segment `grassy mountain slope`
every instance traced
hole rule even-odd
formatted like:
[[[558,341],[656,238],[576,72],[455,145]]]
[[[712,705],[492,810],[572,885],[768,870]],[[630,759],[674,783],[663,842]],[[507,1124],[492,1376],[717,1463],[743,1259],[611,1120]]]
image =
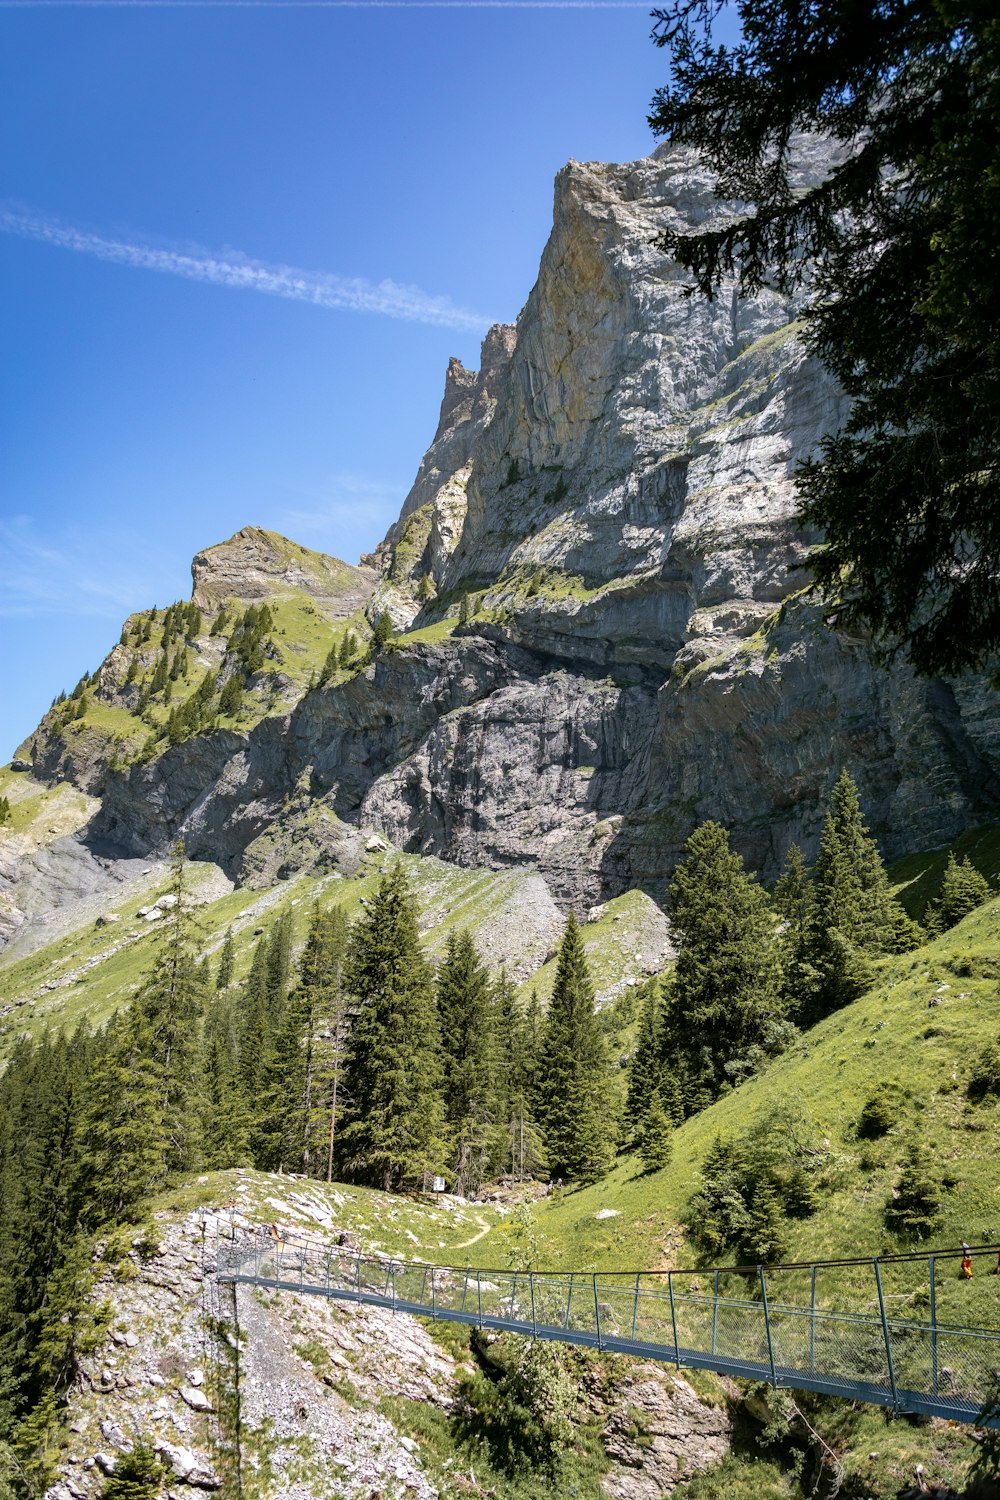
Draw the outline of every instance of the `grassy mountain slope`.
[[[250,527],[228,542],[209,549],[197,559],[195,597],[201,608],[197,629],[167,629],[168,609],[144,611],[126,619],[119,641],[92,676],[77,685],[72,696],[55,702],[18,754],[28,754],[48,777],[62,773],[82,785],[98,788],[106,768],[123,767],[138,758],[154,756],[166,748],[169,719],[192,699],[207,675],[215,680],[215,692],[200,717],[201,728],[249,729],[267,714],[287,712],[317,678],[331,648],[338,648],[349,632],[364,646],[371,633],[363,610],[375,577],[273,533]],[[266,603],[273,621],[265,634],[262,659],[248,672],[234,649],[240,619],[247,607]],[[239,707],[219,703],[219,693],[236,668],[247,678]],[[161,660],[170,664],[169,684],[157,683],[155,675]],[[331,681],[350,675],[339,669]]]
[[[450,931],[467,926],[492,964],[508,963],[515,978],[546,960],[556,943],[562,923],[543,886],[530,871],[464,870],[433,858],[395,854],[379,837],[371,837],[356,878],[300,876],[265,889],[232,889],[216,866],[197,863],[187,865],[190,893],[197,903],[202,951],[212,957],[231,926],[237,941],[237,981],[250,966],[255,936],[289,907],[293,914],[296,946],[303,942],[313,902],[341,905],[353,919],[370,896],[388,860],[402,859],[420,907],[425,946],[431,958],[441,957]],[[84,1016],[96,1026],[131,998],[152,962],[157,942],[158,900],[168,892],[167,869],[159,865],[140,889],[115,902],[110,898],[99,917],[20,957],[15,947],[0,956],[0,1053],[20,1034],[74,1027]],[[663,916],[656,910],[654,924],[658,930]],[[615,971],[608,984],[617,983],[621,975]],[[636,942],[642,936],[633,923]]]
[[[559,1266],[604,1269],[698,1265],[698,1247],[684,1227],[687,1206],[715,1137],[738,1137],[757,1121],[773,1120],[777,1143],[793,1137],[810,1151],[822,1203],[812,1217],[789,1221],[786,1259],[795,1261],[869,1255],[901,1247],[886,1230],[884,1215],[902,1154],[912,1139],[925,1145],[942,1186],[940,1218],[931,1242],[950,1247],[961,1241],[995,1241],[1000,1234],[1000,1161],[995,1150],[1000,1122],[1000,1100],[970,1103],[965,1089],[977,1052],[1000,1035],[1000,902],[992,900],[924,949],[883,962],[878,986],[850,1006],[821,1022],[764,1072],[676,1130],[672,1162],[659,1172],[644,1176],[637,1158],[627,1157],[599,1184],[544,1201],[538,1212],[539,1225]],[[992,1327],[1000,1323],[1000,1278],[986,1276],[993,1267],[981,1259],[972,1283],[964,1284],[947,1269],[939,1306],[941,1319]],[[878,1083],[895,1080],[902,1088],[898,1121],[882,1140],[861,1141],[856,1126],[863,1105]]]

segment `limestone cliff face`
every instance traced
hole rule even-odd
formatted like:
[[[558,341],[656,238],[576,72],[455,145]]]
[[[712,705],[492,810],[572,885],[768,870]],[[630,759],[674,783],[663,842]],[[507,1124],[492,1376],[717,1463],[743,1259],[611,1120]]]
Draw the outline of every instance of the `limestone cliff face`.
[[[793,468],[844,415],[842,396],[799,342],[796,305],[768,291],[747,301],[725,286],[713,302],[686,296],[682,274],[652,243],[663,227],[697,226],[734,207],[717,203],[710,178],[689,152],[664,149],[624,166],[571,162],[557,177],[553,230],[518,324],[488,334],[478,375],[451,361],[437,431],[398,520],[348,593],[373,617],[387,607],[400,636],[396,648],[350,680],[286,700],[248,732],[212,731],[110,779],[91,837],[134,856],[184,836],[191,854],[222,859],[236,879],[256,879],[260,844],[303,798],[341,823],[373,826],[400,846],[467,864],[536,864],[561,901],[582,904],[638,883],[662,883],[695,823],[716,816],[758,868],[772,876],[793,838],[813,853],[827,794],[842,765],[851,768],[886,854],[939,843],[994,813],[1000,801],[1000,707],[984,681],[916,682],[905,670],[876,667],[865,641],[833,634],[797,595],[806,580],[795,569],[810,539],[796,529]],[[246,531],[229,543],[225,576],[195,560],[196,599],[274,588],[277,562],[258,557],[260,533]],[[802,181],[825,170],[821,147],[802,146]]]

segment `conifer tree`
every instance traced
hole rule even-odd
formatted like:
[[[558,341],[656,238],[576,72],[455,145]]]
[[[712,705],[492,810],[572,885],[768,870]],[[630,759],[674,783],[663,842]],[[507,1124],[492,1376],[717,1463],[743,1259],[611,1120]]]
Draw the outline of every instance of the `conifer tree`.
[[[353,631],[347,630],[341,641],[338,656],[338,665],[344,669],[348,668],[357,652],[357,638]]]
[[[783,992],[788,1012],[797,1013],[808,993],[812,974],[808,961],[806,945],[806,925],[809,908],[810,888],[804,860],[800,847],[794,842],[789,849],[782,872],[774,888],[773,905],[781,924],[779,936]]]
[[[227,681],[221,690],[219,701],[219,714],[228,717],[237,717],[241,711],[243,702],[243,683],[238,673],[234,673]]]
[[[343,1054],[345,1009],[342,975],[347,925],[339,907],[325,912],[315,908],[296,983],[284,1006],[272,1041],[261,1085],[262,1121],[258,1159],[262,1167],[309,1171],[328,1169],[329,1154],[325,1125],[335,1132],[338,1086]]]
[[[919,930],[891,896],[883,861],[862,816],[856,784],[844,769],[834,789],[816,861],[805,928],[805,957],[817,974],[803,1008],[806,1019],[811,1023],[855,999],[873,980],[867,958],[914,947],[919,940]]]
[[[659,983],[655,980],[650,980],[644,985],[635,1048],[629,1065],[628,1086],[625,1108],[625,1122],[633,1139],[638,1139],[647,1112],[654,1101],[662,1102],[659,1097],[663,1077],[661,997]]]
[[[206,1017],[201,1069],[203,1080],[203,1151],[205,1166],[212,1171],[254,1164],[251,1142],[252,1120],[240,1070],[240,1040],[234,998],[227,990],[221,990]]]
[[[528,1011],[519,1004],[514,985],[502,968],[493,985],[492,1005],[497,1035],[497,1046],[498,1118],[503,1122],[505,1141],[502,1159],[497,1162],[498,1169],[509,1169],[512,1177],[519,1182],[543,1175],[547,1168],[543,1138],[533,1105],[535,1099],[538,1065],[538,1048],[542,1025],[542,1014],[535,991]]]
[[[168,661],[166,652],[162,651],[157,658],[150,685],[150,691],[153,696],[164,691],[168,681]]]
[[[231,984],[233,979],[235,958],[235,946],[232,928],[228,928],[220,952],[219,963],[216,980],[216,988],[220,991],[226,990]]]
[[[84,1223],[94,1227],[121,1221],[130,1216],[144,1198],[164,1185],[167,1174],[169,1127],[164,1115],[162,1080],[152,1059],[153,1037],[145,1018],[134,1008],[110,1022],[101,1036],[96,1061],[82,1099],[79,1142]]]
[[[234,1117],[233,1130],[235,1138],[241,1139],[243,1129],[249,1129],[254,1160],[260,1167],[278,1165],[272,1158],[269,1140],[271,1133],[271,1101],[276,1085],[276,1052],[282,1032],[290,964],[291,910],[286,908],[267,934],[262,934],[254,950],[248,975],[240,990],[236,1006],[236,1024],[239,1041],[239,1085],[233,1109],[246,1111],[246,1121],[238,1122]]]
[[[393,637],[393,629],[391,619],[387,609],[384,609],[373,628],[372,647],[373,654],[378,655],[384,651]]]
[[[498,1100],[498,1065],[492,991],[487,972],[467,928],[449,935],[445,956],[437,976],[437,1006],[442,1050],[445,1118],[453,1143],[453,1166],[456,1191],[466,1196],[476,1196],[498,1154],[497,1108]]]
[[[988,881],[972,864],[967,855],[959,862],[950,851],[940,892],[927,906],[924,923],[930,933],[936,934],[949,930],[971,912],[991,898],[992,891]],[[0,803],[0,821],[2,821],[2,803]]]
[[[11,822],[11,809],[9,800],[7,796],[2,796],[0,799],[0,826],[6,825]]]
[[[173,855],[170,890],[173,901],[164,924],[159,952],[128,1013],[109,1029],[108,1043],[94,1071],[85,1114],[84,1147],[92,1201],[105,1218],[121,1218],[151,1189],[196,1163],[200,1147],[200,1033],[206,989],[193,942],[193,922],[187,903],[182,845],[178,845]]]
[[[336,642],[328,651],[318,676],[317,685],[322,687],[331,680],[337,671],[339,656],[339,651]]]
[[[195,931],[186,889],[183,846],[178,843],[172,859],[170,893],[174,900],[168,910],[160,953],[146,982],[141,987],[132,1007],[148,1030],[150,1058],[159,1079],[162,1118],[167,1133],[165,1167],[168,1174],[191,1168],[198,1152],[198,1081],[196,1076],[200,1047],[200,1032],[206,998],[206,986],[195,944]]]
[[[733,1076],[762,1060],[774,1046],[774,1027],[784,1014],[774,916],[765,893],[744,867],[743,858],[731,850],[725,828],[708,821],[695,830],[685,845],[686,859],[678,866],[671,887],[671,923],[679,948],[677,964],[666,991],[663,1026],[664,1067],[667,1074],[677,1072],[687,1114],[712,1101]]]
[[[291,947],[293,932],[292,912],[290,907],[286,907],[271,930],[267,948],[266,981],[269,1004],[272,1013],[277,1019],[283,1006],[288,987],[291,967]]]
[[[593,990],[579,926],[571,912],[560,945],[555,979],[545,1023],[538,1067],[540,1114],[552,1175],[569,1180],[594,1181],[610,1167],[615,1143],[616,1124],[611,1085],[611,1070],[604,1035],[595,1011]]]
[[[352,1024],[344,1082],[350,1104],[341,1136],[341,1149],[346,1169],[355,1179],[388,1190],[423,1181],[444,1165],[443,1108],[440,1083],[440,1044],[432,980],[419,943],[415,905],[401,865],[397,862],[383,877],[364,914],[352,930],[344,980],[358,1007]]]
[[[100,1500],[156,1500],[172,1477],[171,1472],[147,1440],[141,1439],[134,1443],[130,1451],[119,1458],[113,1474],[109,1477],[101,1492]]]
[[[342,907],[336,906],[317,914],[313,949],[308,942],[300,971],[300,987],[308,991],[309,1037],[305,1073],[305,1115],[306,1133],[303,1152],[303,1169],[332,1182],[337,1134],[344,1102],[342,1083],[350,1021],[349,1006],[344,974],[349,928]]]
[[[639,1154],[647,1173],[651,1173],[659,1170],[667,1165],[671,1159],[673,1147],[673,1124],[657,1093],[652,1099],[643,1117],[639,1137]]]
[[[239,1043],[239,1068],[242,1094],[251,1110],[258,1096],[261,1071],[269,1043],[271,1023],[267,982],[267,962],[268,940],[264,933],[255,945],[248,973],[240,989],[236,1010],[236,1020]]]

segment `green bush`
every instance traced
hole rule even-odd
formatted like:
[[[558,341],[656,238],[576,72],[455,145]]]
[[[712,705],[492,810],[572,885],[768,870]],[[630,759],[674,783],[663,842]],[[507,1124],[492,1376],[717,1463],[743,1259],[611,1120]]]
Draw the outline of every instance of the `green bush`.
[[[895,1084],[884,1084],[878,1086],[866,1100],[859,1115],[856,1128],[858,1137],[865,1140],[875,1140],[887,1134],[901,1120],[904,1100],[902,1092]]]
[[[562,1452],[572,1438],[576,1391],[567,1369],[567,1356],[561,1348],[545,1341],[503,1337],[489,1343],[477,1341],[479,1354],[486,1368],[461,1381],[454,1421],[459,1440],[480,1442],[487,1448],[492,1465],[507,1475],[528,1475],[541,1470],[554,1479],[559,1472]]]
[[[170,1477],[170,1472],[148,1442],[138,1440],[129,1453],[119,1459],[115,1472],[108,1480],[101,1492],[101,1500],[151,1500],[160,1493]]]
[[[941,1184],[932,1172],[925,1151],[917,1142],[907,1149],[892,1195],[885,1206],[885,1221],[888,1228],[902,1239],[923,1238],[935,1228],[940,1215]]]
[[[989,1043],[976,1055],[967,1087],[968,1098],[978,1102],[990,1097],[1000,1097],[1000,1044]]]

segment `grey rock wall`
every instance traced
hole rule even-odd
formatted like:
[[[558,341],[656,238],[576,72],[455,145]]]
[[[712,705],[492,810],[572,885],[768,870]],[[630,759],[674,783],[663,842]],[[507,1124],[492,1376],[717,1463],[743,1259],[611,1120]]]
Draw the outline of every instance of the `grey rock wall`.
[[[368,599],[369,618],[388,607],[397,630],[438,626],[434,645],[407,642],[346,685],[314,692],[244,735],[211,733],[110,781],[90,836],[134,855],[185,837],[190,851],[221,860],[236,878],[260,878],[259,839],[271,839],[266,870],[275,868],[273,834],[302,790],[342,822],[374,826],[399,846],[470,865],[534,864],[563,903],[585,903],[641,883],[660,889],[693,826],[709,816],[723,820],[753,864],[772,877],[793,837],[814,851],[827,794],[843,765],[857,776],[872,824],[888,855],[947,841],[963,828],[994,816],[1000,799],[1000,711],[986,680],[926,683],[876,665],[865,641],[831,633],[798,596],[807,580],[798,569],[810,540],[796,528],[794,467],[844,415],[842,396],[801,344],[796,304],[769,291],[746,301],[726,286],[712,302],[686,296],[682,274],[652,242],[665,226],[699,226],[739,206],[718,204],[709,175],[688,152],[662,148],[648,159],[621,165],[571,162],[556,179],[554,222],[535,285],[517,322],[488,335],[478,375],[451,361],[437,431],[398,520],[370,561],[381,579]],[[227,543],[226,576],[209,586],[196,567],[196,594],[242,593],[241,570],[266,580],[257,531]],[[822,146],[802,144],[802,181],[826,170]],[[310,835],[300,810],[294,813],[297,868]]]

